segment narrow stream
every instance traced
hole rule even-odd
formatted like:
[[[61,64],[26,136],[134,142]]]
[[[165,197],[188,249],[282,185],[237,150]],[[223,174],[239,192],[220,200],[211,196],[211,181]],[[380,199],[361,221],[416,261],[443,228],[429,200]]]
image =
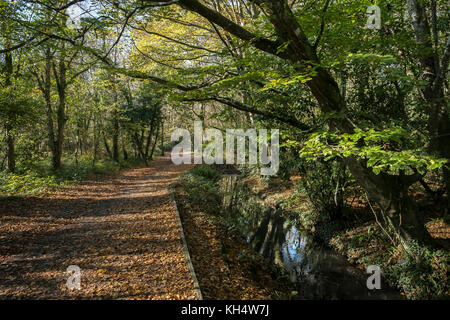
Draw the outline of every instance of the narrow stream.
[[[381,289],[369,290],[366,285],[366,280],[370,275],[350,264],[343,255],[339,254],[330,248],[317,243],[310,234],[301,230],[284,218],[276,209],[259,205],[260,201],[255,195],[247,195],[240,199],[236,196],[242,191],[238,176],[227,175],[223,177],[221,186],[224,193],[224,204],[227,216],[246,238],[253,248],[264,256],[268,258],[285,271],[291,281],[296,284],[301,295],[307,299],[403,299],[399,293],[391,288],[382,280]]]

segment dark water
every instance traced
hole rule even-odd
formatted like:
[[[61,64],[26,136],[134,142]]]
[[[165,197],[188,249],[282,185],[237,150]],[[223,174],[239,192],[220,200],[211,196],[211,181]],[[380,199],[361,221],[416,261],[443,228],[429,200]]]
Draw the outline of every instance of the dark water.
[[[337,253],[328,247],[321,245],[308,233],[299,229],[294,224],[290,223],[274,208],[262,207],[255,209],[257,200],[249,198],[240,203],[233,203],[231,192],[238,181],[236,177],[223,177],[223,188],[230,196],[225,198],[224,205],[228,208],[227,215],[247,238],[252,247],[284,270],[292,282],[296,284],[301,295],[308,299],[402,299],[401,295],[396,291],[388,287],[385,281],[381,280],[381,289],[368,290],[366,283],[367,279],[370,275],[350,264],[343,255]]]

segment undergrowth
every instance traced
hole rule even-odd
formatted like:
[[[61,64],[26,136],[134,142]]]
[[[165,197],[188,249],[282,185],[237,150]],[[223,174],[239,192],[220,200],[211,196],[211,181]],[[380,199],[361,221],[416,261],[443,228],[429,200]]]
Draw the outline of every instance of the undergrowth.
[[[0,196],[20,196],[33,194],[50,190],[62,185],[84,180],[93,175],[110,175],[115,173],[124,168],[128,168],[142,164],[142,161],[133,159],[117,163],[111,160],[105,159],[96,161],[94,166],[91,156],[79,157],[76,162],[73,158],[65,158],[60,169],[53,170],[49,161],[43,161],[32,164],[23,163],[19,165],[16,173],[0,172]]]
[[[222,201],[219,190],[218,182],[220,178],[220,174],[212,167],[204,165],[195,166],[195,167],[181,175],[178,181],[179,181],[187,193],[190,199],[190,204],[199,209],[209,214],[218,214],[221,210],[220,206]]]
[[[448,278],[450,261],[450,253],[441,249],[429,248],[413,242],[408,243],[408,250],[401,250],[400,248],[392,246],[388,239],[381,235],[375,224],[371,223],[338,235],[331,239],[330,243],[335,249],[343,254],[347,255],[352,262],[362,265],[366,267],[370,265],[378,265],[381,269],[383,275],[390,285],[398,289],[409,299],[448,299],[450,295],[450,283]]]

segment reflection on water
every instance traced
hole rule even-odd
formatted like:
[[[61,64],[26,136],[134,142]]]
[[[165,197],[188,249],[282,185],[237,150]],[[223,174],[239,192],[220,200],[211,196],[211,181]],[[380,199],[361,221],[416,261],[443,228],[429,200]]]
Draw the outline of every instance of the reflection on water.
[[[366,280],[370,275],[361,270],[354,267],[341,255],[329,248],[319,244],[306,232],[300,230],[286,220],[276,209],[259,204],[260,200],[256,196],[246,195],[243,199],[238,196],[243,193],[242,184],[238,184],[238,178],[234,176],[225,176],[222,182],[222,189],[225,195],[224,200],[224,205],[227,209],[227,215],[245,236],[252,247],[284,270],[289,276],[290,280],[298,285],[299,290],[306,299],[402,299],[402,295],[388,287],[382,280],[382,286],[380,290],[368,290],[366,284]]]

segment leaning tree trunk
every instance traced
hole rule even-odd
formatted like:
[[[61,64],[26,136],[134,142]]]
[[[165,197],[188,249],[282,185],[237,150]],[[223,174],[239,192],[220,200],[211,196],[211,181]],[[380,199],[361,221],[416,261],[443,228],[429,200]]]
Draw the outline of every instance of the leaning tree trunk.
[[[415,240],[421,243],[432,244],[433,240],[425,226],[423,219],[415,203],[408,194],[408,187],[417,180],[415,176],[393,176],[382,173],[377,175],[363,167],[360,162],[353,158],[347,158],[346,163],[350,171],[357,182],[367,193],[370,199],[377,203],[382,218],[380,222],[397,236],[401,242],[406,243],[411,240]]]
[[[401,177],[384,174],[375,175],[371,169],[367,167],[363,161],[348,157],[345,162],[356,181],[367,193],[370,199],[376,202],[388,218],[389,223],[397,231],[404,242],[413,239],[423,243],[431,243],[431,238],[412,200],[408,195],[407,190],[417,177]],[[297,64],[297,72],[307,72],[307,65],[311,60],[316,66],[316,75],[306,83],[318,102],[323,113],[338,112],[345,112],[346,104],[338,85],[329,72],[320,66],[320,62],[316,54],[315,48],[310,45],[305,34],[285,1],[270,0],[265,2],[270,21],[274,26],[277,34],[282,43],[290,43],[282,54],[282,58]],[[342,120],[331,120],[330,127],[349,133],[353,132],[353,126],[348,119]]]

